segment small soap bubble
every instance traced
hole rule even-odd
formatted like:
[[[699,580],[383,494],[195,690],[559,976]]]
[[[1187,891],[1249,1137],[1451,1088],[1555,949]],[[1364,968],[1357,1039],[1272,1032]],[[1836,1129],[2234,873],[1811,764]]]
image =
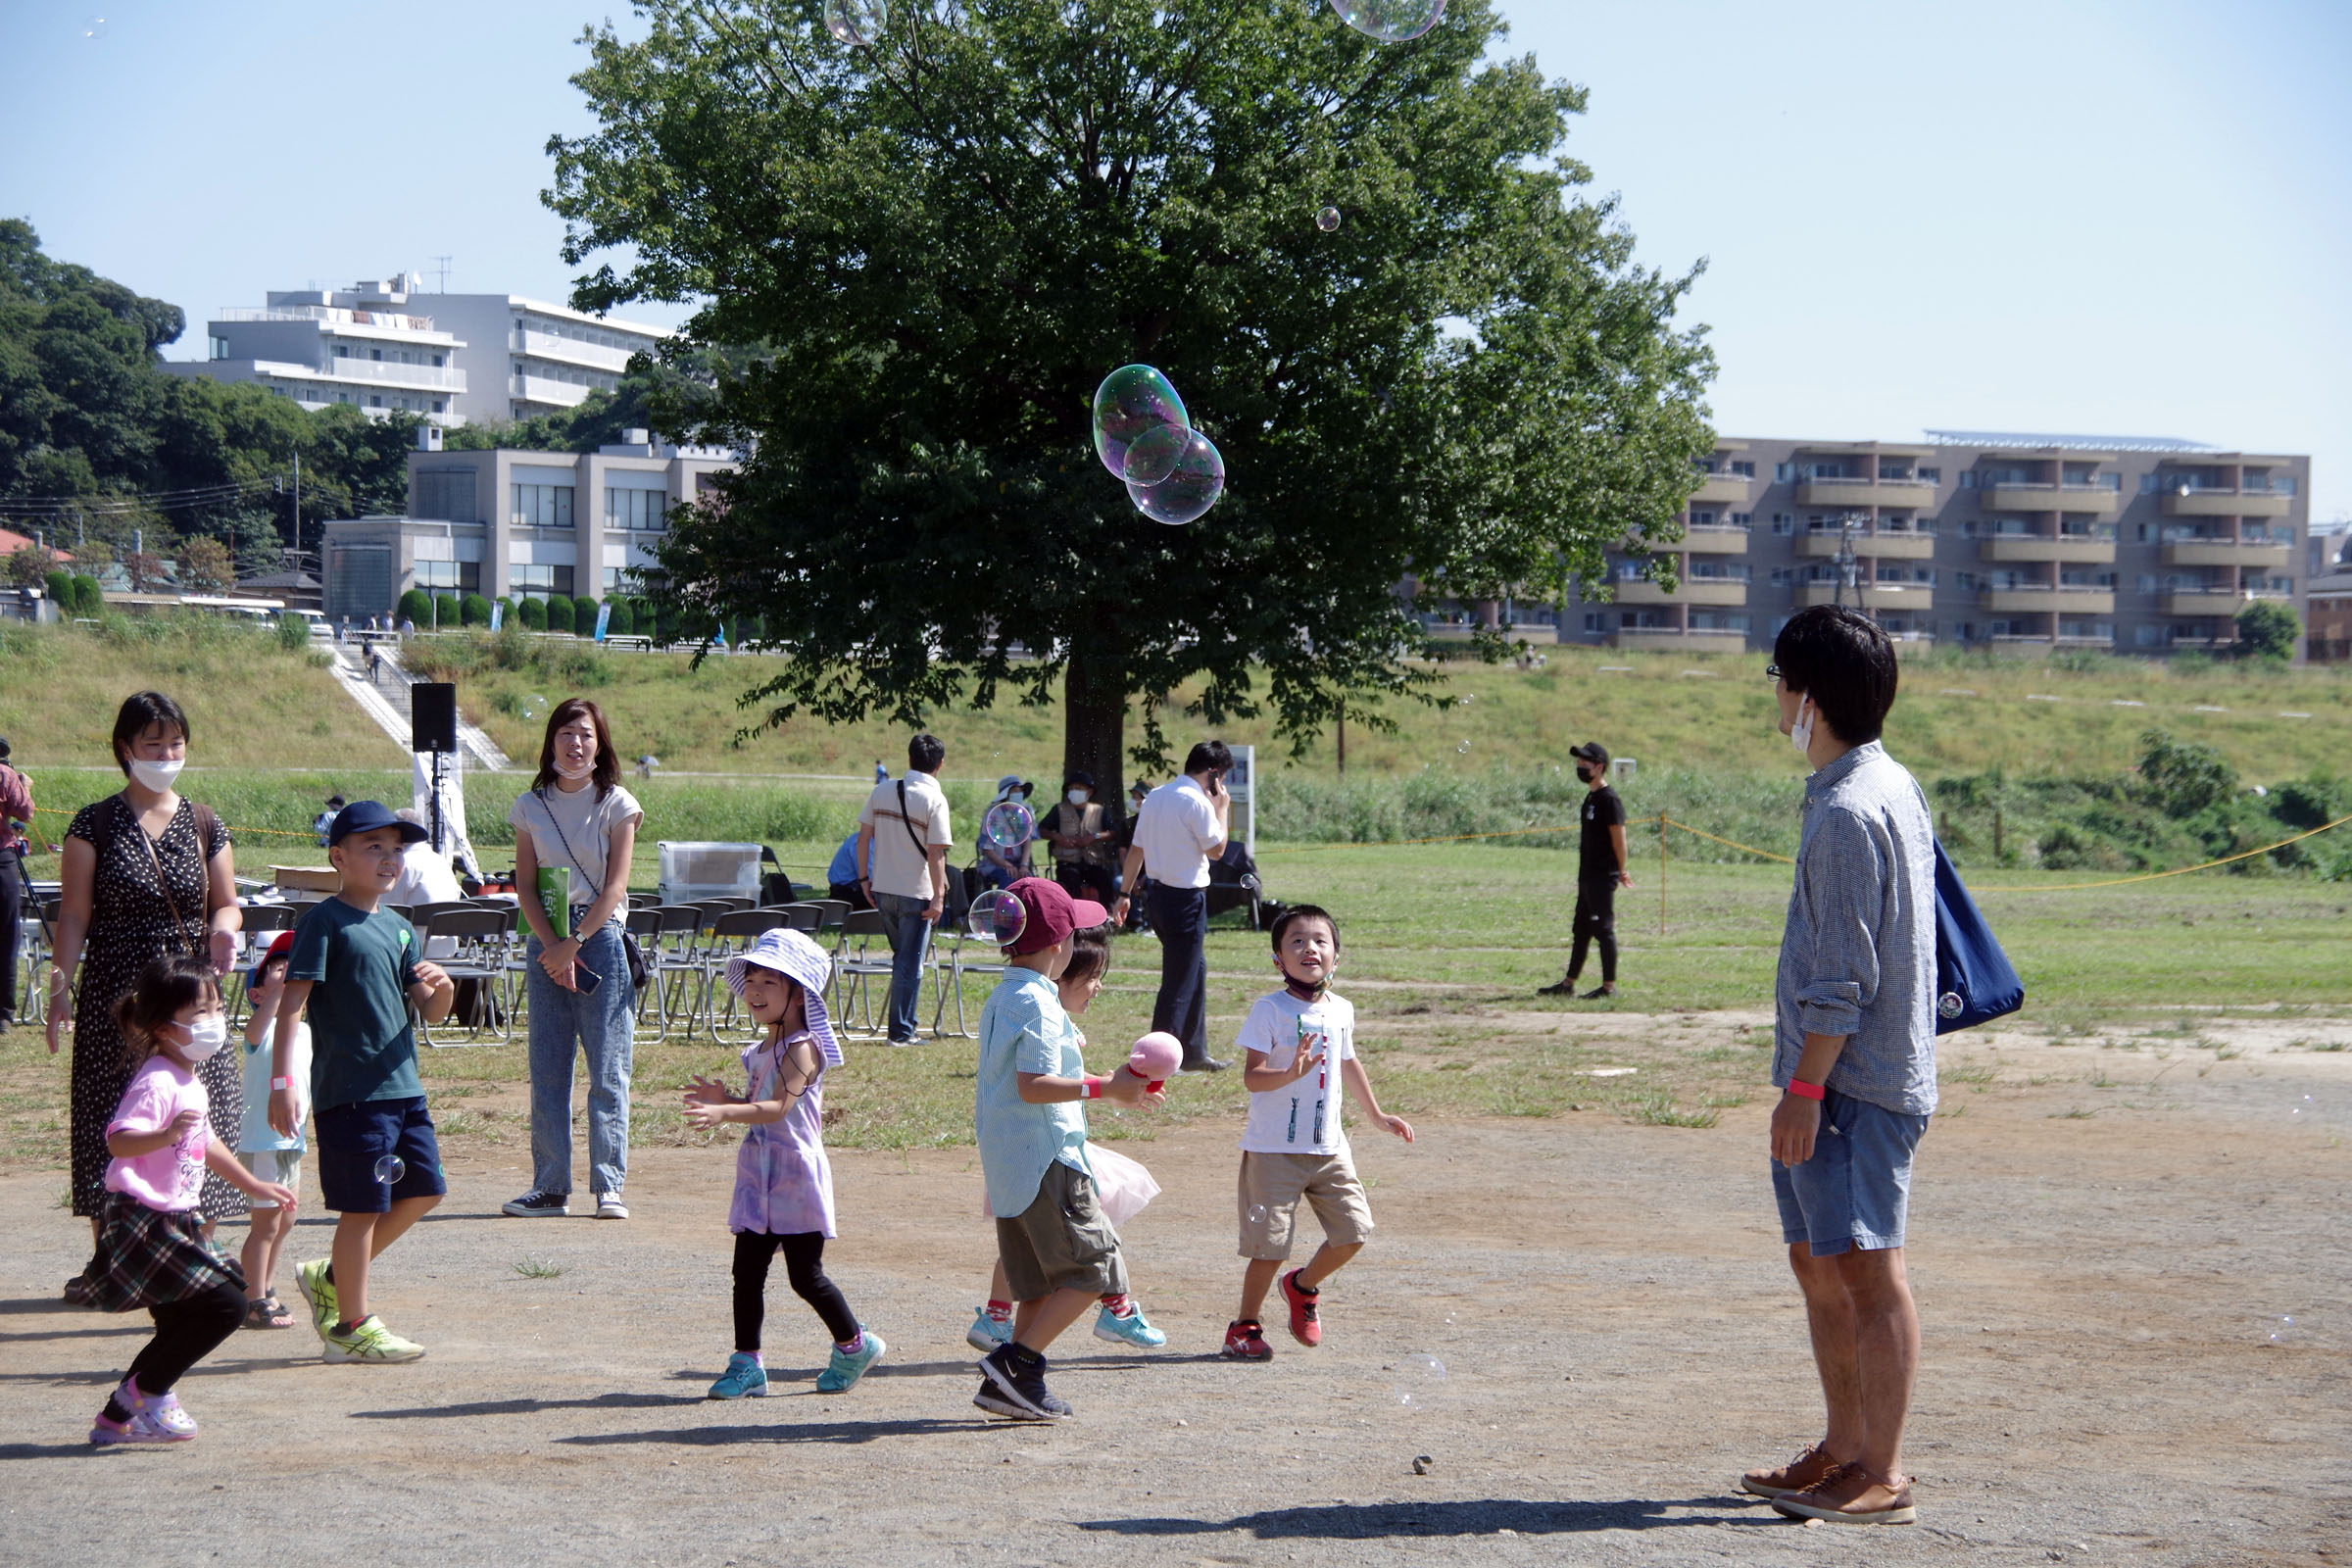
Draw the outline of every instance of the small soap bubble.
[[[1456,750],[1458,754],[1467,755],[1471,750],[1471,744],[1466,740],[1457,744]]]
[[[537,722],[545,717],[549,709],[548,699],[542,694],[532,693],[526,695],[520,702],[520,715],[526,722]]]
[[[840,42],[855,47],[869,47],[887,21],[886,9],[880,0],[827,0],[824,12],[824,24],[833,37]]]
[[[407,1169],[405,1160],[397,1154],[385,1154],[374,1163],[373,1170],[374,1181],[387,1187],[399,1183],[405,1176]]]
[[[92,16],[85,19],[82,25],[82,37],[93,39],[103,38],[108,34],[109,24],[106,17]]]
[[[1316,225],[1322,232],[1333,232],[1341,226],[1342,215],[1337,207],[1325,206],[1316,215]]]
[[[1226,470],[1221,457],[1214,445],[1197,431],[1189,432],[1183,452],[1166,477],[1152,486],[1128,485],[1129,497],[1144,514],[1166,525],[1183,525],[1197,520],[1215,505],[1225,488]]]
[[[1147,430],[1127,446],[1120,476],[1130,485],[1154,486],[1170,476],[1187,448],[1192,433],[1179,425],[1165,424]]]
[[[1000,848],[1011,848],[1030,842],[1035,836],[1035,819],[1030,808],[1016,802],[1004,801],[990,808],[982,818],[982,833],[987,842]]]
[[[1446,0],[1330,0],[1333,9],[1349,26],[1381,42],[1399,42],[1417,38],[1435,26],[1445,16]]]
[[[1399,1407],[1409,1411],[1425,1410],[1431,1397],[1446,1377],[1446,1368],[1441,1359],[1426,1352],[1412,1352],[1399,1358],[1394,1368],[1399,1380],[1392,1386],[1392,1396]]]
[[[1115,369],[1098,386],[1093,409],[1093,436],[1098,457],[1112,475],[1126,481],[1125,466],[1128,447],[1146,434],[1164,425],[1189,431],[1191,423],[1186,408],[1167,377],[1152,366],[1133,364]]]
[[[2286,1343],[2294,1335],[2295,1325],[2292,1316],[2283,1316],[2278,1319],[2277,1326],[2269,1336],[2270,1343],[2275,1344]]]
[[[1260,1204],[1251,1204],[1247,1211],[1247,1218],[1251,1225],[1262,1225],[1268,1217],[1268,1210],[1266,1205]]]
[[[1016,941],[1025,927],[1026,910],[1020,900],[1005,890],[994,890],[972,900],[966,918],[967,929],[976,940],[995,946],[1004,946]]]

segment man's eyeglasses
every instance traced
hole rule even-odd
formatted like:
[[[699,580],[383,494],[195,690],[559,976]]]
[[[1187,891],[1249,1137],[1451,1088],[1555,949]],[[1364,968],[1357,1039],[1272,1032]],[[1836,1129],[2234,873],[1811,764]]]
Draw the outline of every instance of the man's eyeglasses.
[[[1776,662],[1766,665],[1765,674],[1768,680],[1778,682],[1782,676],[1782,670]]]

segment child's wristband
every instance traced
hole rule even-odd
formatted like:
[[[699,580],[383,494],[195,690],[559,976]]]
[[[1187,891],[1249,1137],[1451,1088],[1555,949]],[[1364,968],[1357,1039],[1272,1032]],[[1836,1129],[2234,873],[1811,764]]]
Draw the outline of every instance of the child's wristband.
[[[1102,1096],[1104,1080],[1100,1076],[1088,1075],[1082,1079],[1083,1090],[1081,1098],[1090,1100],[1099,1099]]]
[[[1823,1085],[1813,1084],[1791,1078],[1787,1087],[1787,1092],[1800,1098],[1822,1102],[1826,1097],[1826,1091]]]
[[[270,1081],[270,1087],[273,1092],[279,1090],[290,1090],[295,1087],[294,1080],[291,1076],[272,1076]]]

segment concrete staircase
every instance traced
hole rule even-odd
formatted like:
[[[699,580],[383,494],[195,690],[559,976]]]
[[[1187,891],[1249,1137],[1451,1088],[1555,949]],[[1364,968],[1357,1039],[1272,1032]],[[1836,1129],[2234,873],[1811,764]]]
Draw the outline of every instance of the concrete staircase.
[[[333,646],[330,673],[364,712],[391,738],[404,756],[409,755],[412,733],[407,690],[416,678],[402,666],[397,639],[386,637],[375,643],[382,668],[377,682],[368,679],[366,656],[356,642]],[[493,740],[460,716],[458,742],[470,769],[507,770],[514,765]]]

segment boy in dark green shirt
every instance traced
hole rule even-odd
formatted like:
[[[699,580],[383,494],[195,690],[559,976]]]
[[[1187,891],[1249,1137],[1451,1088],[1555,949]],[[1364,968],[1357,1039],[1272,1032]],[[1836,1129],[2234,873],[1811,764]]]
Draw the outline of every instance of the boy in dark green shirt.
[[[370,1261],[438,1202],[447,1190],[416,1066],[410,1004],[431,1023],[449,1015],[455,987],[444,971],[420,957],[420,941],[408,921],[377,906],[400,873],[404,846],[426,835],[374,801],[345,807],[329,827],[329,860],[344,877],[341,893],[313,906],[298,923],[277,1014],[270,1112],[271,1127],[286,1133],[298,1117],[296,1089],[288,1075],[295,1026],[307,1004],[313,1042],[311,1094],[322,1200],[340,1216],[330,1257],[297,1265],[296,1276],[329,1361],[407,1361],[422,1356],[422,1348],[393,1334],[366,1308]]]

